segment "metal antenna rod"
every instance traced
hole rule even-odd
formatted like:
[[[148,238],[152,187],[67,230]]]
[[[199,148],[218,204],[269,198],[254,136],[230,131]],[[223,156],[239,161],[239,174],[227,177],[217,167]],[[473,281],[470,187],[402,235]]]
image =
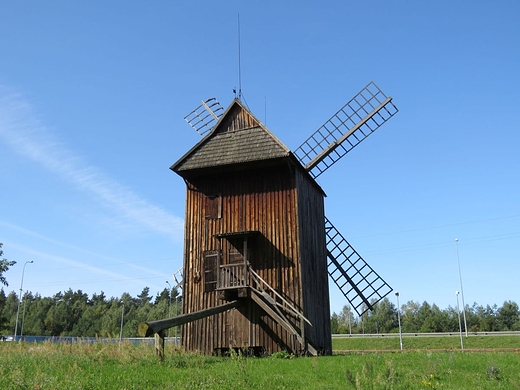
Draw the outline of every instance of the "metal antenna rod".
[[[238,70],[239,82],[238,95],[238,99],[241,100],[242,95],[241,84],[242,86],[241,75],[241,50],[240,31],[240,16],[238,13]]]

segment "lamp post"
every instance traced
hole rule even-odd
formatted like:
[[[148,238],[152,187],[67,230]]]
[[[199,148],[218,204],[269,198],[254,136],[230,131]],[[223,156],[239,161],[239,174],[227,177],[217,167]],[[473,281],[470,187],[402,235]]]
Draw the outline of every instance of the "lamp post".
[[[460,315],[459,301],[458,297],[459,295],[459,291],[457,291],[455,292],[457,299],[457,311],[459,326],[460,339],[461,343],[461,347],[462,351],[464,349],[464,345],[462,333],[462,327]]]
[[[458,267],[460,284],[460,290],[462,299],[463,315],[464,322],[465,336],[468,337],[467,320],[466,321],[465,304],[463,288],[461,272],[460,260],[459,256],[458,245],[458,238],[455,239],[457,252]]]
[[[120,329],[120,336],[119,341],[121,346],[122,338],[123,327],[124,315],[124,301],[119,302],[122,304],[121,320]]]
[[[16,341],[17,332],[19,315],[21,299],[21,297],[23,289],[23,283],[25,268],[28,263],[33,263],[33,261],[31,259],[30,261],[26,261],[23,267],[21,282],[20,289],[20,294],[18,304],[16,319],[15,329],[14,340]]]
[[[25,296],[27,292],[27,291],[24,292],[23,303],[22,319],[21,326],[20,337],[21,339],[23,335],[24,323],[26,308],[26,301]]]
[[[169,288],[169,299],[168,314],[168,318],[171,318],[171,305],[172,291],[172,287],[167,279],[166,282],[168,284]],[[170,336],[171,328],[168,328],[168,338],[170,338]]]
[[[351,317],[351,312],[350,307],[349,305],[348,316],[349,330],[349,334],[352,335]]]
[[[399,292],[396,291],[395,293],[397,301],[397,306],[398,322],[399,332],[400,342],[400,346],[401,352],[403,349],[402,333],[401,324],[400,313],[399,296]]]

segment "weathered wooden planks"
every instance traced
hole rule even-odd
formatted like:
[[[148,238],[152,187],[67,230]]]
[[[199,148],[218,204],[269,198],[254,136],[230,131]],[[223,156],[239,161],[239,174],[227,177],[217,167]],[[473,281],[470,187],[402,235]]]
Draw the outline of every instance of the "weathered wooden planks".
[[[171,168],[185,179],[187,185],[186,200],[183,306],[183,313],[194,313],[221,306],[219,291],[210,291],[204,278],[214,274],[204,264],[204,253],[218,253],[220,264],[230,264],[243,259],[286,301],[309,319],[313,326],[306,324],[298,316],[287,314],[286,319],[290,326],[286,326],[268,310],[248,298],[240,307],[186,323],[182,330],[182,343],[186,349],[210,352],[218,348],[263,346],[268,353],[283,350],[297,352],[306,346],[305,340],[298,340],[291,329],[300,328],[312,344],[326,351],[330,351],[330,316],[324,221],[323,192],[285,147],[239,103],[235,102],[215,130],[175,164]],[[243,242],[234,239],[232,233],[259,231],[258,237],[249,237]]]

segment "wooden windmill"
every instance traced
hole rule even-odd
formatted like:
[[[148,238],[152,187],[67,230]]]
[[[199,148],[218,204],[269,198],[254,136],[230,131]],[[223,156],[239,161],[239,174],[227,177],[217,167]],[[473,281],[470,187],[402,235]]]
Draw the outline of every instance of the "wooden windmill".
[[[324,193],[315,179],[399,111],[372,81],[293,152],[281,142],[236,98],[225,111],[215,99],[207,100],[185,118],[204,138],[170,168],[185,180],[187,190],[185,228],[183,306],[183,315],[170,319],[148,322],[140,329],[141,335],[151,335],[183,323],[182,344],[186,349],[212,353],[237,348],[255,353],[285,350],[294,353],[331,353],[330,309],[328,280],[330,276],[356,311],[361,314],[393,290],[361,257],[337,230],[324,213]]]

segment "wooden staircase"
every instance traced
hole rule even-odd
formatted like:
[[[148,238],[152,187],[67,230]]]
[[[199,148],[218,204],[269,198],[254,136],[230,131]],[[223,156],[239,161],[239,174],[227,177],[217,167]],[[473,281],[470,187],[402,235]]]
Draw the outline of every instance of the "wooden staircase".
[[[184,314],[176,317],[160,320],[141,323],[138,328],[138,332],[141,337],[149,337],[154,335],[156,339],[156,349],[158,354],[162,359],[164,351],[164,331],[170,328],[181,325],[235,308],[244,304],[246,299],[250,299],[277,323],[293,335],[302,348],[300,353],[316,356],[318,351],[305,337],[305,322],[312,326],[311,322],[298,310],[294,307],[263,279],[247,264],[231,264],[220,266],[217,282],[217,289],[220,299],[228,301],[221,305],[192,313]],[[294,324],[286,315],[290,315],[299,319],[299,325]]]
[[[239,298],[248,297],[259,306],[275,321],[285,329],[293,334],[302,347],[302,352],[306,354],[317,355],[318,353],[315,347],[306,340],[304,330],[305,329],[304,322],[312,326],[311,322],[298,310],[294,307],[263,279],[247,264],[243,263],[237,264],[220,265],[219,275],[217,283],[217,289],[220,293],[220,298],[226,300],[231,301]],[[299,329],[288,319],[286,313],[292,315],[300,320]]]

